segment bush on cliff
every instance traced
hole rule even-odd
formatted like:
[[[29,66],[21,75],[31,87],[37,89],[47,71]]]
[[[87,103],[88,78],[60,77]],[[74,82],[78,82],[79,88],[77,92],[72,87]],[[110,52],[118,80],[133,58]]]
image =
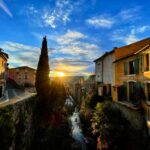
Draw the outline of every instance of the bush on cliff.
[[[133,149],[140,150],[147,150],[148,138],[146,126],[144,118],[139,112],[136,112],[118,104],[117,104],[110,102],[107,102],[103,103],[98,103],[92,117],[92,123],[93,133],[97,135],[98,139],[98,146],[99,146],[108,150],[129,150]]]

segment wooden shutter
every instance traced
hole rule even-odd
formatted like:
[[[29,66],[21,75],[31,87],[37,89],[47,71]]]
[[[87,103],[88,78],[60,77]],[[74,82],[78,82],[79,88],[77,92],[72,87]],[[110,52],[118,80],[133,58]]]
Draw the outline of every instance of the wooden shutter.
[[[139,59],[136,59],[135,62],[135,74],[138,74],[139,72]]]
[[[126,100],[127,100],[127,82],[123,82],[123,88],[124,86],[123,91],[123,99]]]
[[[126,61],[124,64],[124,75],[127,75],[128,73],[128,63]]]
[[[142,55],[141,58],[141,72],[144,72],[144,55]]]

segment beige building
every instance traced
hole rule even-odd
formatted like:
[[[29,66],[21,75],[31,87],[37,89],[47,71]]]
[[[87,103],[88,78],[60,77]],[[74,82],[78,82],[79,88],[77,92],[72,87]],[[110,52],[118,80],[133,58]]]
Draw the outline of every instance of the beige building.
[[[8,54],[4,53],[2,49],[0,49],[0,99],[4,94],[4,93],[6,86],[6,78],[7,66]]]
[[[8,78],[14,80],[18,85],[27,87],[28,86],[35,86],[36,70],[30,67],[26,66],[20,66],[22,67],[12,68],[8,69]]]
[[[98,95],[101,96],[111,96],[112,87],[114,84],[115,72],[114,63],[113,63],[115,60],[114,50],[113,50],[109,52],[107,52],[100,57],[95,60],[94,59],[95,65],[95,70],[96,80],[98,91]]]

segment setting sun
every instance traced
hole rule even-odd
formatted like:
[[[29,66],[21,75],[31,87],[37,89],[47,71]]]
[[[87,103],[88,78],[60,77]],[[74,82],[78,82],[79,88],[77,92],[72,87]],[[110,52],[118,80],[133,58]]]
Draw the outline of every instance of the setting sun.
[[[62,72],[57,72],[57,76],[58,76],[62,77],[66,75]]]

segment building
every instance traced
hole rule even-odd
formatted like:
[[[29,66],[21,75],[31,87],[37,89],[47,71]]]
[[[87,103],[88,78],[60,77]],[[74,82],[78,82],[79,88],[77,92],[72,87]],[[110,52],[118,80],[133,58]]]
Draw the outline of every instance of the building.
[[[21,66],[23,67],[12,68],[8,69],[8,78],[15,81],[18,85],[27,87],[28,86],[35,86],[36,70],[30,67],[26,66]]]
[[[115,84],[113,87],[112,96],[114,101],[118,101],[124,104],[130,105],[134,107],[138,106],[143,105],[146,111],[146,115],[149,126],[150,124],[150,38],[148,38],[143,40],[118,48],[115,49],[115,56],[116,60],[114,61],[115,67]]]
[[[2,49],[0,49],[0,98],[4,96],[6,85],[7,72],[7,68],[8,64],[7,65],[8,58],[8,54],[4,53]]]
[[[103,55],[97,59],[95,61],[94,59],[95,65],[96,82],[97,83],[98,93],[99,96],[111,96],[112,88],[112,87],[114,84],[115,72],[114,63],[113,63],[115,60],[114,50],[113,50],[109,52],[107,52]]]
[[[114,61],[115,67],[115,84],[113,90],[113,94],[112,94],[114,102],[115,101],[123,100],[128,101],[134,103],[138,103],[134,101],[135,97],[137,94],[136,92],[137,88],[140,88],[144,93],[147,99],[149,99],[148,96],[149,90],[149,86],[148,82],[150,81],[150,74],[149,69],[150,71],[149,62],[149,50],[150,38],[140,41],[136,42],[129,45],[128,45],[118,48],[115,49],[115,56],[116,60]],[[125,91],[123,94],[122,91]]]

